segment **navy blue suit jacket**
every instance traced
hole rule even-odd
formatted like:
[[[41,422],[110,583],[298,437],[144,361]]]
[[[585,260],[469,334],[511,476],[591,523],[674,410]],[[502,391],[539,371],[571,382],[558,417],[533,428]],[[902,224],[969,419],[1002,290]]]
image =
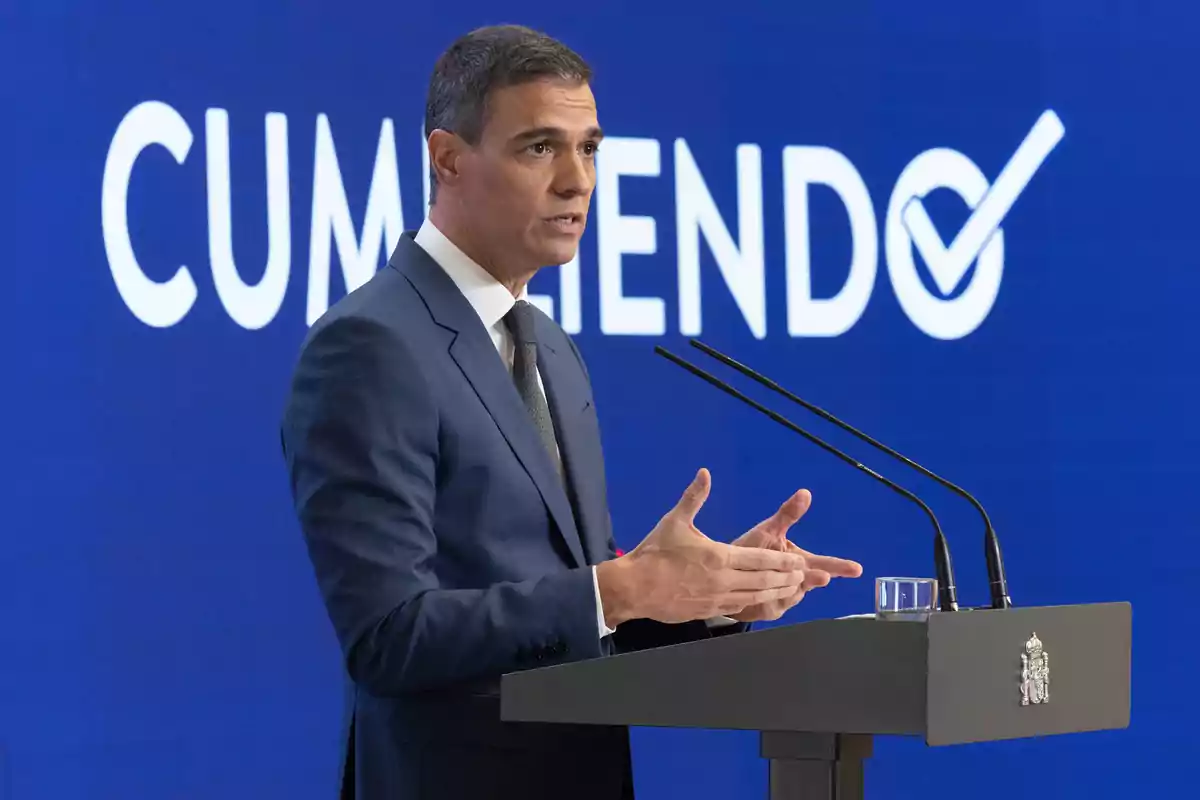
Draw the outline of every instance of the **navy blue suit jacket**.
[[[615,557],[598,422],[586,369],[576,346],[552,319],[537,313],[538,365],[556,428],[567,480],[561,482],[501,358],[477,314],[446,273],[405,233],[386,268],[334,306],[310,330],[302,347],[282,425],[282,440],[297,512],[321,593],[342,651],[349,679],[342,796],[362,798],[523,797],[618,798],[629,791],[628,737],[626,729],[503,723],[499,720],[498,679],[505,672],[710,636],[704,622],[665,626],[644,620],[627,623],[603,641],[599,638],[591,565]]]

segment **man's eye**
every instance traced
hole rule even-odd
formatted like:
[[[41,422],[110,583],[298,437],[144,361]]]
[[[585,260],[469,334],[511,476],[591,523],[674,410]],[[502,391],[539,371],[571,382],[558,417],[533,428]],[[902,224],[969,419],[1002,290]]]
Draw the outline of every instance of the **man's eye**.
[[[599,146],[598,142],[586,142],[582,149],[585,156],[594,156],[598,150]]]
[[[527,149],[529,152],[535,155],[545,155],[550,151],[550,147],[548,143],[544,142],[538,142],[530,145]]]

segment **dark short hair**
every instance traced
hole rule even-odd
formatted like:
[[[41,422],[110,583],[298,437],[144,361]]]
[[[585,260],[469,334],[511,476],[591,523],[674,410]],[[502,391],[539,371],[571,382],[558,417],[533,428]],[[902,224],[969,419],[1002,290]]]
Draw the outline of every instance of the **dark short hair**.
[[[555,78],[582,83],[591,82],[592,71],[584,59],[564,44],[545,34],[519,25],[499,25],[476,29],[456,40],[437,60],[429,83],[425,112],[425,138],[436,128],[452,132],[473,145],[478,143],[485,127],[488,97],[498,89],[546,78]],[[430,202],[436,197],[437,185],[436,173],[430,165]]]

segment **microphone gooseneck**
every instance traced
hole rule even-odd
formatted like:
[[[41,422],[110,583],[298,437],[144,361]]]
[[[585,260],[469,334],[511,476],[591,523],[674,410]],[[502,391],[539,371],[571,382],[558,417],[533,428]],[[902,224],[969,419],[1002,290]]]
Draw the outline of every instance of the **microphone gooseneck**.
[[[913,493],[881,475],[840,450],[804,429],[785,417],[750,398],[729,384],[660,346],[655,345],[655,352],[688,371],[767,416],[777,423],[802,436],[823,449],[882,483],[921,508],[933,525],[935,533],[934,550],[935,576],[938,582],[939,608],[943,611],[958,611],[957,594],[948,544],[938,520],[930,507]]]
[[[988,572],[990,603],[993,609],[1002,609],[1012,607],[998,539],[988,514],[982,505],[975,497],[965,490],[819,407],[801,398],[771,379],[734,359],[694,338],[688,341],[694,347],[793,402],[814,413],[937,482],[967,500],[981,516],[985,527],[984,554]]]

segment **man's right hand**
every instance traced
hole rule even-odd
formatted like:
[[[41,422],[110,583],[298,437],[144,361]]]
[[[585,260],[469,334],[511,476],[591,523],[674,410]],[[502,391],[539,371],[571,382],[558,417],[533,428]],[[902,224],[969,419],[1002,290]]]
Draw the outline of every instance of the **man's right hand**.
[[[799,554],[756,548],[735,546],[711,540],[697,529],[693,520],[709,495],[712,476],[702,468],[678,502],[635,549],[620,558],[597,565],[597,577],[606,624],[611,628],[630,619],[650,619],[665,623],[677,623],[737,614],[747,607],[793,596],[804,581],[805,558]]]

